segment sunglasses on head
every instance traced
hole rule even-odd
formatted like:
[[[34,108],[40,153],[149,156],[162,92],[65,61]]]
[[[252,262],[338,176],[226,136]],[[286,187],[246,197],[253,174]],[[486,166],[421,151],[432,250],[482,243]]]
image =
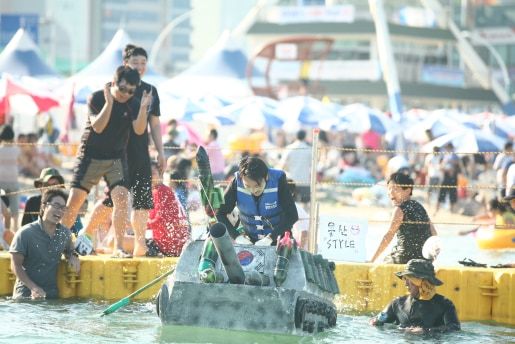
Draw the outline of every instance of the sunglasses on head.
[[[126,86],[118,86],[118,90],[123,93],[131,95],[135,94],[136,88],[129,88]]]

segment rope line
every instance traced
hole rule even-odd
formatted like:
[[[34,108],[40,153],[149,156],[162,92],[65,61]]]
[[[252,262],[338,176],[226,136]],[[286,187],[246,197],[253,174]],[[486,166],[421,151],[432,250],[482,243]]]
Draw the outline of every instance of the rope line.
[[[464,155],[487,155],[503,153],[512,155],[515,154],[514,152],[499,151],[475,152],[459,152],[451,151],[429,152],[425,152],[414,150],[377,149],[342,147],[327,145],[329,146],[322,146],[318,147],[318,150],[328,150],[333,149],[338,151],[349,152],[377,153],[380,154],[413,154],[426,155],[430,154],[445,155],[451,154]],[[44,143],[22,142],[3,142],[2,145],[9,146],[41,146],[52,147],[67,146],[76,147],[80,145],[80,143],[63,142],[61,143]],[[260,147],[259,151],[269,151],[302,150],[306,150],[307,148],[275,147]],[[215,148],[203,147],[207,150],[230,150],[234,152],[244,152],[249,150],[247,149]],[[184,150],[186,147],[174,147],[163,144],[163,149],[166,150],[176,151]]]

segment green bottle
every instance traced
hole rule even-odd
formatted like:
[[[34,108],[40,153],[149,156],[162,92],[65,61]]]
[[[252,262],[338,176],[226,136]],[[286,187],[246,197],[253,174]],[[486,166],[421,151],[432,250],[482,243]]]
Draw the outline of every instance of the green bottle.
[[[199,276],[201,281],[205,283],[214,283],[219,282],[224,279],[220,274],[216,272],[215,266],[218,258],[218,254],[212,241],[209,237],[205,242],[202,255],[199,263],[198,270]]]
[[[290,237],[290,232],[287,231],[282,238],[278,241],[277,248],[277,254],[276,263],[273,275],[274,281],[277,287],[280,287],[284,282],[286,280],[289,266],[289,259],[291,255],[292,251],[292,241]]]

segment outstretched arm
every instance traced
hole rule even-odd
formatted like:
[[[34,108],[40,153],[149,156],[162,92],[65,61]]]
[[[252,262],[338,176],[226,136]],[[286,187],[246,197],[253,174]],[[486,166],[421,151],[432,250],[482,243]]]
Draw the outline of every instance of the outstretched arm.
[[[384,236],[380,244],[371,261],[374,262],[383,252],[388,246],[395,235],[399,228],[402,223],[404,215],[400,207],[396,207],[393,214],[389,230],[387,232]]]
[[[160,120],[158,116],[150,115],[150,126],[151,134],[154,145],[157,152],[157,162],[159,167],[159,171],[162,176],[163,173],[166,166],[166,162],[163,147],[161,132]]]

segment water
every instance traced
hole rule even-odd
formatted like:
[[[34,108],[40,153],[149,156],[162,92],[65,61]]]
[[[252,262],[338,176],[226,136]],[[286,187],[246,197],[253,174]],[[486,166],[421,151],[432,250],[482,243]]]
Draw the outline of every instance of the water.
[[[0,298],[0,343],[16,344],[21,343],[150,343],[283,343],[378,343],[414,343],[419,341],[445,343],[515,343],[515,327],[498,326],[491,324],[469,322],[462,324],[463,330],[458,333],[443,334],[433,337],[405,334],[392,325],[385,325],[382,329],[368,326],[368,316],[358,315],[339,315],[336,327],[314,337],[300,337],[220,330],[163,326],[156,314],[154,305],[150,303],[139,303],[131,304],[108,316],[100,317],[101,312],[108,304],[89,301],[72,301],[66,300],[18,303],[6,298]]]

